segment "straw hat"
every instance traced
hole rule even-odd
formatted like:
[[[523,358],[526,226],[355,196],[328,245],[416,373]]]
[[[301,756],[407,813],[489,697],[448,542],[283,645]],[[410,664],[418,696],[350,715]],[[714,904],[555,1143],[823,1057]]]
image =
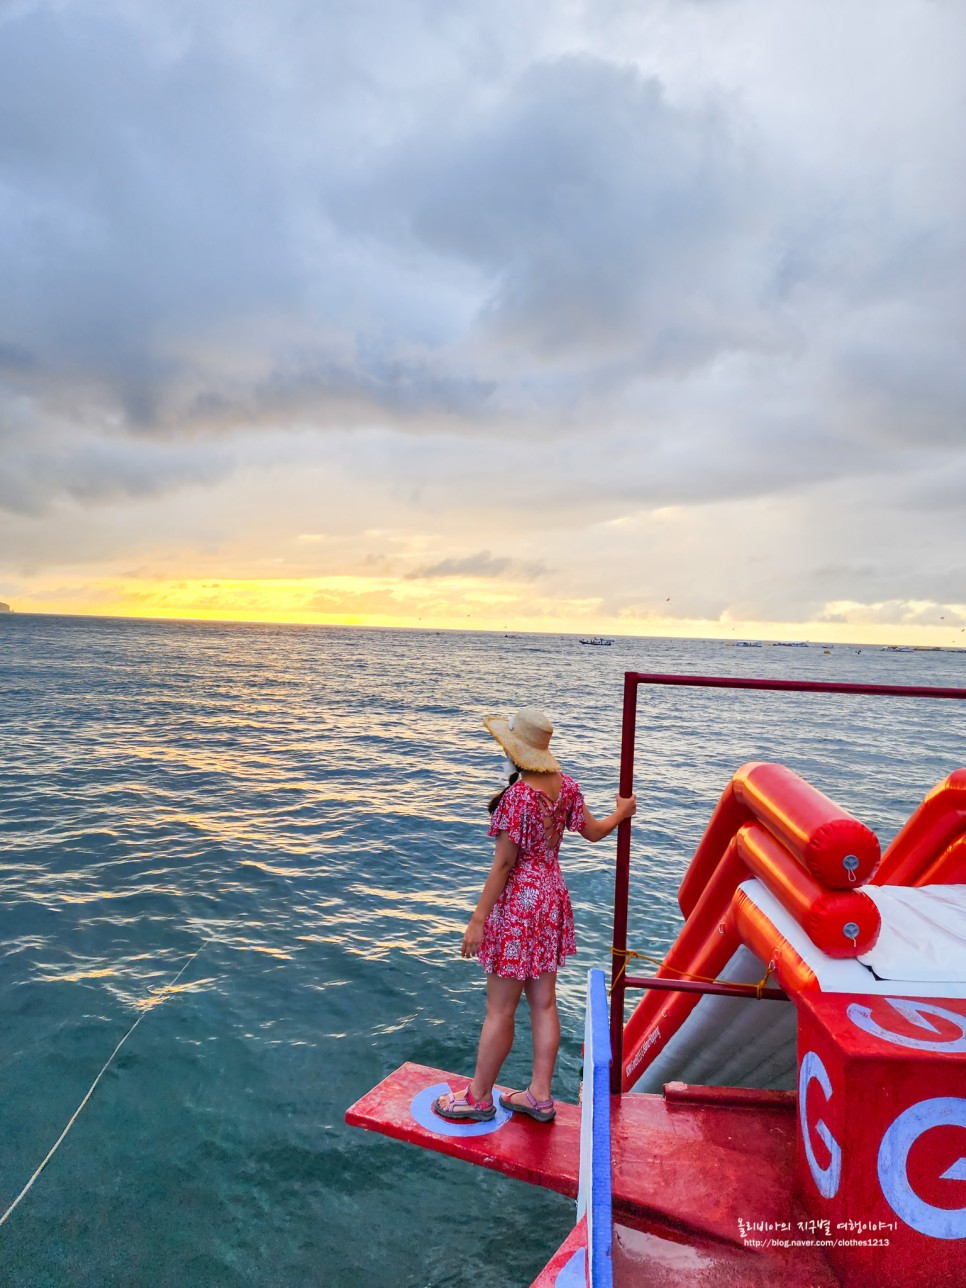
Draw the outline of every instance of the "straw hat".
[[[508,719],[497,716],[488,717],[484,722],[486,729],[504,749],[509,757],[520,769],[535,772],[549,772],[560,771],[561,767],[554,755],[549,751],[549,744],[553,729],[552,723],[544,713],[534,708],[524,708]]]

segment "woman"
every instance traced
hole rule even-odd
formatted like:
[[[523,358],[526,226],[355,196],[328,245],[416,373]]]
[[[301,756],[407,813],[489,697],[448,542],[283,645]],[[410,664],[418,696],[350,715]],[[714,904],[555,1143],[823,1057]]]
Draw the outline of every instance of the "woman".
[[[461,1096],[452,1092],[434,1101],[434,1112],[450,1121],[489,1121],[496,1115],[492,1089],[513,1043],[516,1008],[523,993],[530,1007],[533,1042],[533,1072],[528,1088],[500,1095],[502,1107],[546,1123],[556,1115],[550,1087],[559,1045],[560,1028],[555,995],[556,971],[576,949],[571,901],[557,859],[564,830],[575,831],[592,843],[603,839],[636,810],[636,797],[616,798],[616,811],[599,821],[587,809],[577,782],[564,773],[548,746],[554,727],[541,711],[527,707],[509,719],[489,717],[484,725],[505,750],[511,766],[508,785],[490,801],[491,822],[488,835],[496,837],[493,864],[462,942],[463,957],[478,957],[487,975],[487,1011],[481,1034],[475,1076]]]

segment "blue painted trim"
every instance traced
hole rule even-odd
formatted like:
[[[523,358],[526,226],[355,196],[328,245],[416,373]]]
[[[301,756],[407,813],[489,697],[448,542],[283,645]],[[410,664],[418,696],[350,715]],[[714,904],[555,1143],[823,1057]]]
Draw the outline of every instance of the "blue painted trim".
[[[613,1288],[612,1255],[612,1179],[611,1172],[610,1071],[611,1057],[607,997],[604,973],[598,969],[588,973],[588,1017],[586,1030],[591,1042],[585,1042],[584,1065],[584,1098],[590,1095],[592,1102],[592,1124],[589,1208],[588,1213],[590,1272],[587,1283],[594,1288]]]
[[[414,1120],[422,1127],[432,1133],[445,1136],[468,1137],[487,1135],[501,1128],[511,1118],[511,1113],[496,1102],[496,1117],[490,1121],[458,1123],[445,1120],[433,1111],[432,1104],[437,1098],[448,1093],[451,1089],[447,1083],[441,1083],[425,1089],[416,1095],[411,1103],[411,1113]]]

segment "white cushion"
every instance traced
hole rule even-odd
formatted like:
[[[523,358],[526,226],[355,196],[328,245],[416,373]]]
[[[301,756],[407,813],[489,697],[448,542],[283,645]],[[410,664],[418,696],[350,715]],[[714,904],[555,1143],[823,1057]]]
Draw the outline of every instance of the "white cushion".
[[[861,888],[877,905],[883,923],[875,947],[858,958],[881,979],[890,980],[966,983],[966,885],[933,885],[916,888],[866,885]]]

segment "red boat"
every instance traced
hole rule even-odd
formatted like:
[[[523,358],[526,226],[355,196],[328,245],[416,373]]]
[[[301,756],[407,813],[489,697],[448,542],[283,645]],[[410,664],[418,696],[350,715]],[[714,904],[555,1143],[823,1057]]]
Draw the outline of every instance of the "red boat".
[[[966,768],[955,770],[926,797],[881,857],[875,833],[783,765],[755,763],[741,766],[725,789],[679,888],[684,927],[654,975],[636,976],[626,941],[631,822],[619,829],[610,1010],[602,970],[589,973],[581,1105],[560,1104],[552,1128],[501,1112],[491,1124],[449,1124],[431,1115],[430,1103],[442,1090],[465,1086],[467,1077],[407,1063],[347,1111],[347,1122],[492,1168],[578,1199],[576,1227],[536,1280],[533,1287],[740,1288],[781,1284],[796,1288],[957,1288],[966,1283]],[[637,686],[648,683],[963,699],[966,690],[627,674],[620,793],[631,793]],[[625,1024],[625,990],[644,990]]]

